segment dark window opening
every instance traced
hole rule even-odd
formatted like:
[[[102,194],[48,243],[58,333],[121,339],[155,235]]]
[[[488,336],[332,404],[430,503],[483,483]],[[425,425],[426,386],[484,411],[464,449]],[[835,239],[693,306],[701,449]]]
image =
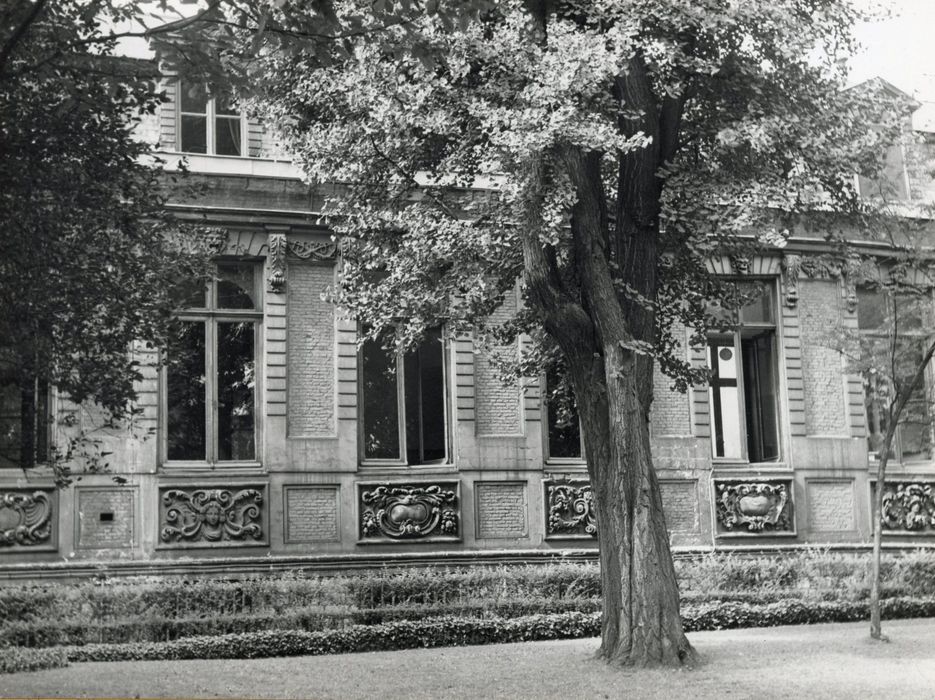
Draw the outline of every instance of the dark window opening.
[[[0,468],[28,468],[47,461],[49,457],[49,433],[51,425],[49,386],[47,382],[37,379],[21,381],[11,376],[0,376]]]
[[[560,391],[560,380],[558,374],[554,372],[548,372],[546,379],[548,398],[546,407],[548,438],[548,457],[556,459],[579,459],[583,457],[581,433],[576,403],[570,388],[564,392]]]
[[[375,340],[365,341],[361,351],[363,457],[367,459],[405,461],[409,465],[445,462],[448,454],[448,422],[446,404],[447,394],[444,345],[440,328],[428,329],[420,343],[400,358],[395,351],[382,346],[390,344]]]
[[[739,329],[731,333],[713,335],[709,338],[707,352],[708,367],[711,371],[709,383],[709,403],[711,411],[712,447],[714,456],[719,458],[760,462],[779,460],[778,405],[776,371],[776,338],[774,325],[772,288],[762,284],[762,293],[742,308],[739,314]]]

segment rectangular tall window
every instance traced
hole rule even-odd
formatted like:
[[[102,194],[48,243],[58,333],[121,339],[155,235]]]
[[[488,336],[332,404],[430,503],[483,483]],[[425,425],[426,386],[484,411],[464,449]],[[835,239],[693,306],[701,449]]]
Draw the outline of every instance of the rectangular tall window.
[[[929,334],[925,320],[931,312],[931,299],[926,295],[896,295],[879,288],[860,287],[858,291],[858,325],[860,333],[861,363],[864,376],[865,402],[868,427],[868,446],[871,456],[879,456],[889,423],[888,406],[894,395],[893,381],[903,384],[911,381],[922,359]],[[933,430],[928,377],[924,375],[922,384],[913,391],[899,419],[890,453],[890,459],[900,462],[928,461],[933,456]]]
[[[27,468],[49,460],[50,405],[48,384],[41,380],[34,379],[22,381],[8,374],[0,374],[0,468]]]
[[[252,462],[257,460],[256,430],[257,394],[256,368],[257,342],[262,308],[258,270],[253,262],[218,262],[216,275],[206,290],[193,296],[190,307],[180,312],[177,331],[167,350],[165,393],[165,454],[168,461],[203,462]]]
[[[362,399],[361,433],[363,459],[403,463],[411,465],[441,463],[448,459],[449,428],[447,404],[448,388],[445,347],[440,327],[428,330],[419,344],[401,356],[377,340],[366,340],[361,350],[360,374]]]
[[[232,105],[229,98],[223,95],[213,96],[208,93],[205,86],[183,82],[179,83],[179,147],[182,152],[234,156],[243,155],[243,117]]]
[[[721,459],[756,462],[774,461],[779,458],[776,366],[777,356],[773,286],[763,283],[760,295],[740,310],[737,329],[731,333],[713,334],[708,338],[707,361],[711,372],[709,384],[709,403],[711,411],[713,456]]]

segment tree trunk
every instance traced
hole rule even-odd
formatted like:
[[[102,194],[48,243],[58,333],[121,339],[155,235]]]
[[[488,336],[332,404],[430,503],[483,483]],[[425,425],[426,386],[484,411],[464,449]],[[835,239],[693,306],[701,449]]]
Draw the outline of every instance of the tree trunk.
[[[584,433],[598,528],[603,599],[602,642],[598,655],[610,663],[623,666],[678,666],[695,662],[696,655],[684,634],[679,611],[679,592],[670,550],[658,481],[652,463],[649,435],[649,416],[641,397],[641,373],[652,372],[652,359],[633,355],[617,346],[605,355],[604,381],[576,388],[579,397],[579,413]],[[596,395],[595,387],[607,388],[604,400]]]
[[[886,638],[882,635],[881,620],[880,585],[882,545],[882,510],[884,490],[884,482],[889,452],[892,442],[892,429],[888,428],[881,450],[877,471],[877,478],[872,510],[873,534],[873,541],[871,571],[870,613],[871,619],[870,637],[878,641]]]

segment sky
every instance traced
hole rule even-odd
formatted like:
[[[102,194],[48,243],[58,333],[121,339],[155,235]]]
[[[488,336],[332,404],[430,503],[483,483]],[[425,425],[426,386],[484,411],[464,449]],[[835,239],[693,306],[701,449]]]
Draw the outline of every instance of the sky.
[[[922,102],[935,102],[935,0],[888,0],[877,4],[892,11],[895,15],[885,20],[862,24],[857,30],[857,37],[864,47],[850,62],[851,81],[855,83],[878,75]],[[869,0],[856,0],[856,4],[863,7],[870,7]]]

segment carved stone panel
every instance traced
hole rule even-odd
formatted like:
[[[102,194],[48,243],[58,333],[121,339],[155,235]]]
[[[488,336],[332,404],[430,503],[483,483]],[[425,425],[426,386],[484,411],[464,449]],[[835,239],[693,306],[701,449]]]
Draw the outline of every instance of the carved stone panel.
[[[597,524],[591,487],[587,480],[564,478],[544,481],[546,539],[567,539],[580,538],[593,539],[597,537]]]
[[[898,482],[886,482],[884,488],[882,514],[883,533],[897,534],[935,535],[935,481],[900,481]]]
[[[265,486],[212,487],[177,487],[160,489],[160,547],[207,547],[254,546],[267,544],[266,527],[266,505]]]
[[[55,511],[55,493],[53,489],[0,489],[0,553],[16,551],[21,549],[46,550],[55,549],[54,515]]]
[[[461,505],[459,482],[435,482],[413,483],[359,484],[360,542],[437,541],[460,541]]]
[[[723,480],[715,481],[715,508],[718,536],[744,535],[751,536],[760,536],[795,535],[795,529],[791,480],[769,480],[752,479],[748,480]]]

